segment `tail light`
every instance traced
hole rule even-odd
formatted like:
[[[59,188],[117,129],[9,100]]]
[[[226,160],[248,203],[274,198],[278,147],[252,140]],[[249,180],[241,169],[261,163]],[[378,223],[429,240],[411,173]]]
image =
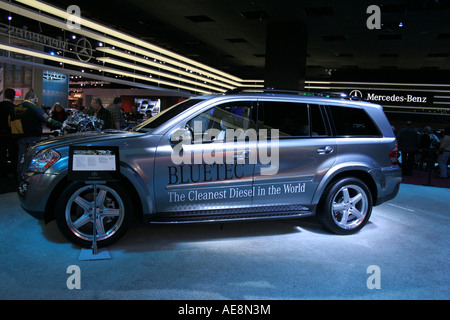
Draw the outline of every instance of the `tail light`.
[[[398,165],[399,163],[398,159],[400,155],[399,153],[398,144],[395,144],[394,148],[390,151],[389,155],[392,165]]]

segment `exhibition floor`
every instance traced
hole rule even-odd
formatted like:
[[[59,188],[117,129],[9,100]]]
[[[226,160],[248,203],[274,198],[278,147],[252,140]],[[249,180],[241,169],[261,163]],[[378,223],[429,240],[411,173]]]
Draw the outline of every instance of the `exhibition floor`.
[[[212,224],[168,225],[134,225],[118,243],[108,247],[111,260],[79,261],[80,249],[67,242],[60,234],[54,221],[47,225],[40,223],[20,209],[16,193],[0,194],[0,299],[308,299],[449,299],[450,216],[449,207],[450,189],[402,184],[398,197],[374,209],[371,220],[361,232],[350,236],[340,236],[326,233],[314,219]],[[80,289],[68,289],[67,281],[71,274],[67,268],[73,264],[80,268]],[[380,289],[368,289],[373,269],[372,265],[378,267],[377,279]]]

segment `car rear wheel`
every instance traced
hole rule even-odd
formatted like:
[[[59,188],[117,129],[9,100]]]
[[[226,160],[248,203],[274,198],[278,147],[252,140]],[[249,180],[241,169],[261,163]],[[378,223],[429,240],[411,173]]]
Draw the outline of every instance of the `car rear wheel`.
[[[367,222],[370,218],[372,207],[372,196],[370,190],[364,182],[356,178],[349,177],[334,182],[328,186],[324,193],[322,200],[319,205],[317,215],[319,222],[328,230],[337,234],[353,234],[360,230]]]
[[[92,246],[94,221],[95,213],[97,218],[95,223],[97,236],[97,243],[98,247],[106,246],[118,240],[127,230],[132,220],[132,203],[126,191],[118,184],[114,183],[97,185],[96,209],[94,209],[94,186],[81,183],[72,183],[63,191],[57,201],[55,215],[57,225],[62,234],[70,241],[75,244],[82,247],[88,248]]]

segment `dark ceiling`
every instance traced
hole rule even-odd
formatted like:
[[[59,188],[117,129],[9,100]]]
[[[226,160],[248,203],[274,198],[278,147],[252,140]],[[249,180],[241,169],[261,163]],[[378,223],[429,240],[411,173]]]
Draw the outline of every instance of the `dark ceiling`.
[[[365,10],[375,1],[357,0],[344,1],[258,0],[110,0],[106,1],[80,0],[51,0],[45,1],[62,8],[75,3],[80,6],[83,17],[101,22],[160,46],[245,79],[264,78],[267,24],[277,22],[304,22],[308,28],[306,80],[344,79],[349,80],[366,80],[368,74],[372,80],[389,81],[401,74],[401,80],[438,82],[444,76],[447,83],[450,77],[450,0],[406,0],[378,1],[381,11],[382,29],[370,31],[365,24],[370,15]],[[294,33],[291,38],[296,41]]]

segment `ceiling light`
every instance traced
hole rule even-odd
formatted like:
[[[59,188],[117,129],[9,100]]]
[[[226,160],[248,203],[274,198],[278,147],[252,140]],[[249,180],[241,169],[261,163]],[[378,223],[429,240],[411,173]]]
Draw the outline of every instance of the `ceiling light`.
[[[128,45],[133,52],[138,52],[136,46],[140,46],[154,51],[171,58],[161,58],[159,59],[173,64],[174,60],[173,59],[179,60],[185,64],[194,65],[199,69],[203,69],[222,76],[228,79],[232,79],[239,82],[242,79],[213,68],[167,50],[124,33],[102,25],[81,17],[80,20],[80,25],[128,42],[133,44],[133,46]],[[71,17],[71,14],[57,7],[35,0],[16,0],[19,2],[34,8],[62,18],[66,20]],[[79,29],[77,33],[81,33],[82,29]],[[124,49],[125,46],[121,45]]]
[[[226,88],[230,86],[248,86],[242,83],[263,83],[263,80],[244,80],[221,71],[199,63],[190,59],[161,48],[137,38],[131,36],[86,19],[82,17],[80,23],[84,28],[76,29],[76,33],[103,43],[109,43],[113,49],[120,47],[135,54],[133,60],[139,59],[136,54],[145,56],[147,58],[156,59],[163,62],[159,68],[173,72],[181,73],[179,68],[188,68],[208,79],[209,83],[221,86]],[[0,8],[4,10],[16,13],[26,17],[61,29],[68,30],[66,23],[46,15],[40,12],[45,12],[67,20],[71,16],[66,11],[37,0],[17,0],[20,2],[39,10],[39,12],[7,2],[0,1]],[[120,39],[116,40],[107,36],[111,36]],[[210,78],[217,80],[214,84]],[[225,83],[220,84],[219,80]],[[89,28],[96,31],[90,31]],[[129,42],[129,44],[123,41]]]
[[[165,65],[166,66],[161,66],[156,59],[150,60],[135,56],[119,50],[112,50],[112,48],[104,47],[100,47],[95,49],[96,50],[114,55],[120,57],[144,64],[160,69],[166,70],[174,73],[178,75],[183,75],[192,78],[200,80],[204,80],[206,76],[200,76],[196,75],[191,72],[188,72],[189,69],[181,70],[177,68]],[[208,79],[209,84],[210,83],[227,89],[231,89],[236,86],[240,86],[242,84],[235,82],[231,82],[225,83]],[[231,84],[232,86],[228,85]]]
[[[68,65],[74,65],[79,67],[100,70],[100,66],[98,67],[94,65],[86,63],[81,62],[77,60],[63,57],[59,56],[54,56],[31,49],[26,49],[22,47],[13,45],[4,44],[0,42],[0,50],[4,50],[22,54],[57,62],[63,62]],[[175,87],[179,89],[184,89],[190,91],[208,94],[212,92],[197,88],[183,85],[179,85],[181,84],[158,79],[153,80],[147,77],[130,72],[115,69],[111,68],[106,68],[102,67],[101,70],[105,71],[105,72],[127,77],[143,80],[149,82],[157,83],[159,85],[166,85],[171,87]],[[83,68],[80,72],[86,72]]]
[[[155,70],[143,67],[130,63],[108,57],[98,57],[97,60],[124,67],[134,70],[138,70],[147,73],[149,73],[163,77],[180,81],[181,82],[197,85],[210,89],[216,92],[224,92],[227,90],[216,87],[209,86],[202,83],[173,75]]]
[[[177,67],[184,68],[188,67],[196,72],[210,75],[216,79],[226,82],[233,86],[239,86],[242,79],[209,67],[205,66],[208,69],[213,70],[214,73],[209,73],[196,67],[203,67],[203,65],[187,58],[183,59],[190,61],[195,64],[195,67],[179,61],[168,58],[163,56],[164,52],[156,50],[157,46],[152,45],[139,39],[120,33],[122,36],[116,35],[116,31],[82,18],[82,25],[84,20],[88,21],[87,26],[98,31],[109,30],[109,32],[105,31],[105,35],[111,35],[133,43],[132,45],[119,40],[115,40],[106,36],[90,31],[85,28],[78,29],[77,33],[89,38],[113,45],[111,49],[116,49],[116,47],[120,47],[130,52],[136,53],[153,58],[153,59],[167,63]],[[0,1],[0,8],[7,10],[13,10],[17,13],[38,21],[40,21],[59,28],[67,29],[67,24],[57,20],[9,3]],[[68,14],[62,10],[35,0],[17,0],[20,2],[63,18],[67,19]],[[135,44],[140,44],[144,47],[157,51],[154,52],[138,48]],[[169,56],[177,58],[182,57],[178,55],[174,54]],[[166,65],[161,65],[160,69],[166,69]]]

